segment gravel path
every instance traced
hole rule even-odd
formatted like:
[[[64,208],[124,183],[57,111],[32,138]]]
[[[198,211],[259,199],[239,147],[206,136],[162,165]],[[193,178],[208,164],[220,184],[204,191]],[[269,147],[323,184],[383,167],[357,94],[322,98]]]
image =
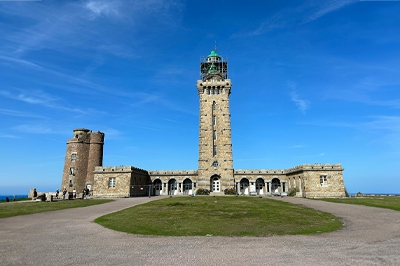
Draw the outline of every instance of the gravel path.
[[[276,198],[276,199],[302,205],[334,214],[342,219],[345,225],[341,231],[309,236],[277,236],[261,238],[249,237],[234,238],[222,237],[155,237],[131,235],[106,229],[94,223],[93,220],[101,215],[160,198],[152,198],[135,198],[119,199],[110,203],[88,207],[72,209],[0,219],[0,265],[173,265],[268,265],[285,264],[308,265],[400,265],[400,212],[389,210],[355,205],[331,203],[299,198]]]

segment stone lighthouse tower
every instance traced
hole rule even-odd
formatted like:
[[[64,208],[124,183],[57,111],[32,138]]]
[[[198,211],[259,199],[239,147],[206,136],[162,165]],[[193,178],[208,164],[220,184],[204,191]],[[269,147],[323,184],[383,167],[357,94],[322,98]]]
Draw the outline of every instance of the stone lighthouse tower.
[[[197,81],[197,87],[200,103],[199,149],[198,170],[198,188],[209,189],[216,194],[223,193],[224,189],[234,187],[232,147],[231,133],[230,112],[230,107],[229,102],[232,84],[228,76],[228,64],[226,60],[218,54],[215,48],[206,58],[202,58],[200,64],[200,80]]]
[[[104,133],[100,132],[93,132],[89,129],[80,128],[73,130],[74,134],[73,138],[68,139],[63,174],[61,188],[62,189],[66,188],[69,192],[75,188],[79,194],[84,188],[92,189],[94,178],[94,171],[96,166],[102,166],[103,157]]]

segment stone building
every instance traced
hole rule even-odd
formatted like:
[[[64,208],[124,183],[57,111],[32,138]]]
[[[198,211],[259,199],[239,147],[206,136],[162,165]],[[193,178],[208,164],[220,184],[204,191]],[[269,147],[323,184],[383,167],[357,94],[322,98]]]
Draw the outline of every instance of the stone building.
[[[131,166],[109,167],[102,167],[102,157],[104,138],[104,134],[100,132],[94,133],[86,129],[74,129],[74,138],[69,139],[67,143],[67,151],[63,175],[62,186],[70,190],[75,186],[79,192],[86,187],[90,187],[94,196],[103,197],[124,197],[154,195],[192,195],[199,189],[205,189],[211,191],[212,195],[224,195],[225,189],[235,189],[238,195],[280,195],[291,192],[300,197],[345,197],[345,191],[343,177],[343,167],[339,164],[305,164],[283,170],[234,170],[233,165],[230,113],[230,99],[232,83],[228,76],[228,62],[214,50],[206,57],[201,59],[200,66],[200,78],[197,82],[197,92],[199,96],[199,146],[198,169],[194,170],[163,171],[165,170],[148,171]]]
[[[73,138],[68,139],[64,167],[63,171],[61,189],[65,188],[69,191],[71,191],[75,188],[79,192],[83,190],[83,188],[92,188],[94,181],[94,171],[96,166],[102,166],[103,158],[104,133],[100,132],[93,132],[90,130],[82,128],[73,130],[74,134]]]

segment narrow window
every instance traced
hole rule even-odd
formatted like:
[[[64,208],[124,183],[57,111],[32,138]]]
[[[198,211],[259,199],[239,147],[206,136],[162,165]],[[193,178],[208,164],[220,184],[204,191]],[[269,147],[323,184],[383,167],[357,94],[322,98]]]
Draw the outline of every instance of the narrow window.
[[[327,176],[325,175],[321,175],[320,178],[320,182],[321,186],[328,186],[327,180]]]
[[[74,176],[75,174],[75,169],[76,168],[72,167],[70,169],[70,175]]]
[[[74,162],[76,161],[76,153],[72,153],[71,156],[71,161]]]
[[[215,100],[212,105],[212,110],[216,110],[216,105]]]
[[[213,124],[215,127],[216,123],[216,116],[213,116]]]
[[[111,188],[115,188],[116,180],[115,178],[109,178],[109,180],[108,187]]]
[[[216,140],[217,139],[217,135],[216,130],[213,130],[213,139]]]
[[[216,156],[217,154],[217,148],[214,144],[213,149],[213,156]]]

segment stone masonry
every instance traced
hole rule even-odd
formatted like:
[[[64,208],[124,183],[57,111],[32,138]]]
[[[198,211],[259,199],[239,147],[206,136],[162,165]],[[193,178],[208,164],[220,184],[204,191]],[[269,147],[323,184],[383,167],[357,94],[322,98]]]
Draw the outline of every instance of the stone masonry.
[[[94,132],[82,128],[74,130],[74,137],[68,140],[61,188],[67,188],[70,192],[75,187],[79,193],[83,188],[90,187],[95,197],[125,197],[155,195],[188,195],[195,194],[198,189],[205,189],[211,191],[213,195],[223,195],[226,189],[235,189],[238,195],[279,195],[294,194],[299,197],[315,198],[322,197],[344,197],[346,193],[343,178],[343,167],[339,164],[304,164],[288,169],[262,170],[234,170],[233,165],[230,112],[230,99],[232,83],[228,76],[228,62],[214,51],[200,61],[200,77],[196,85],[199,98],[199,138],[198,149],[199,153],[197,170],[161,170],[149,171],[131,166],[102,167],[104,136],[102,132]]]

